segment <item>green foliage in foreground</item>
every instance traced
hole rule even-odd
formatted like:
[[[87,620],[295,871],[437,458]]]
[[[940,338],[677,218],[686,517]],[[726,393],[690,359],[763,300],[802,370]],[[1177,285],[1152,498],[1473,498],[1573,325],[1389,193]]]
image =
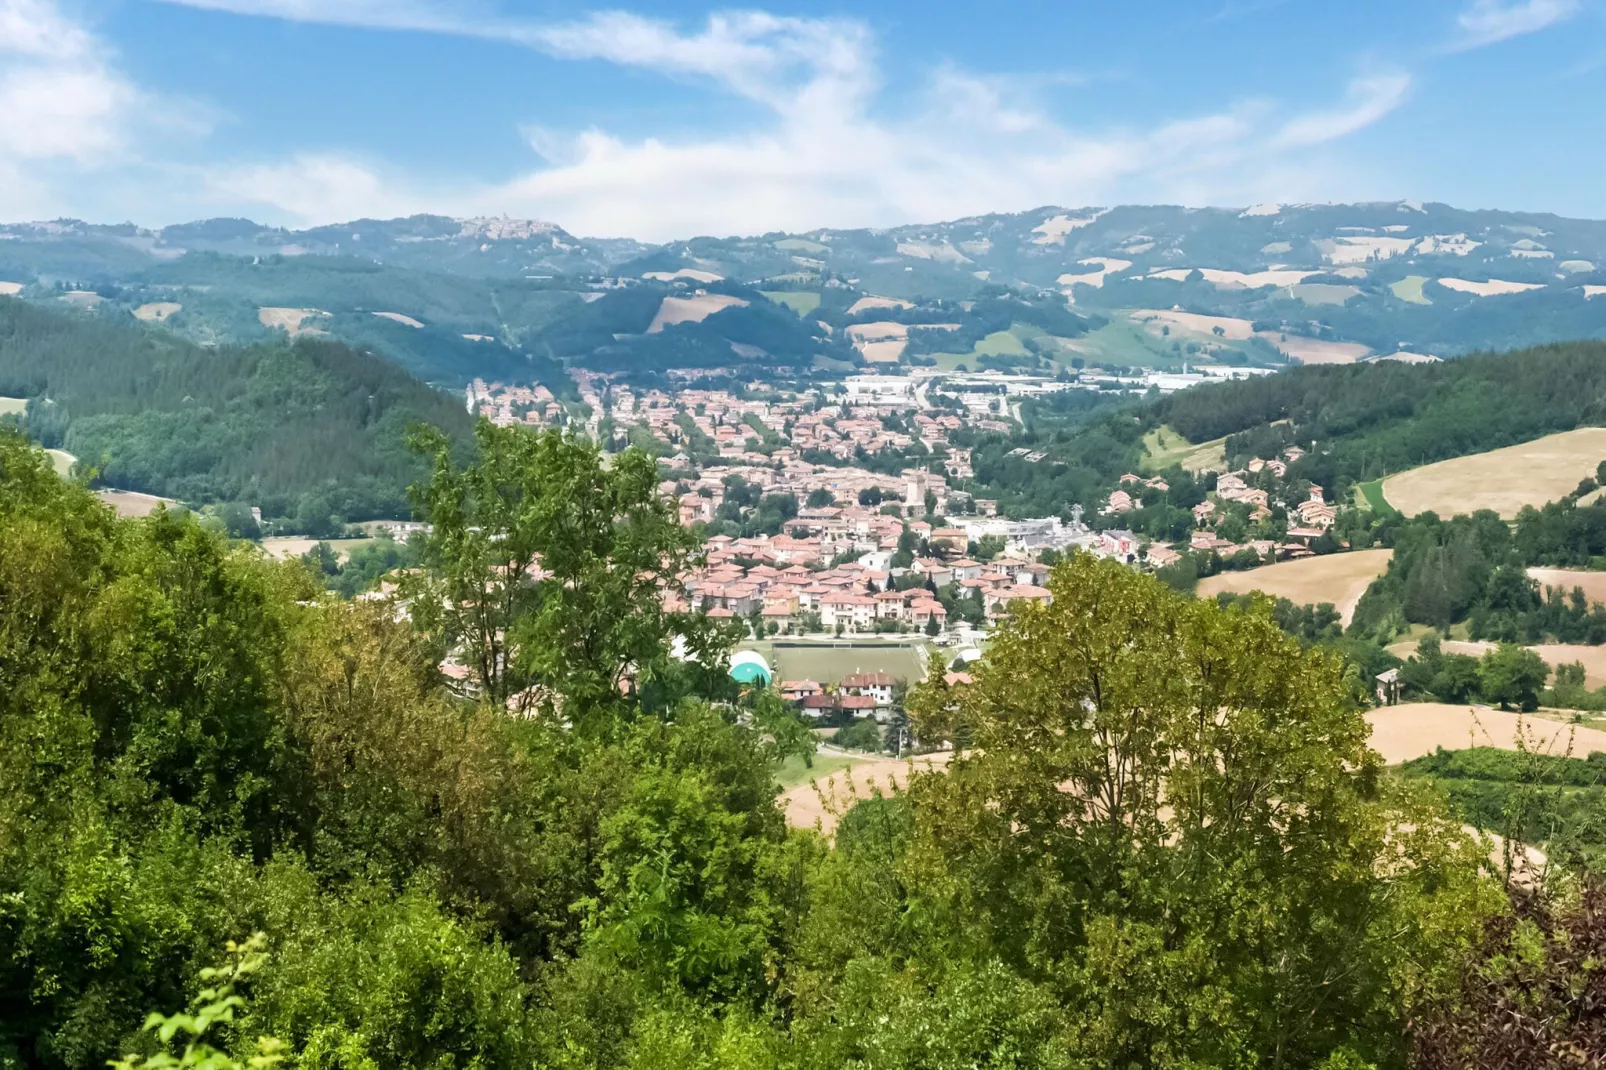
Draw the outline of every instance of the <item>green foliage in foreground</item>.
[[[966,744],[948,774],[917,774],[905,794],[850,811],[832,842],[785,827],[772,778],[802,731],[768,695],[709,704],[696,676],[657,676],[658,689],[597,690],[598,671],[637,648],[593,625],[632,606],[630,465],[609,485],[594,455],[546,438],[531,444],[565,478],[459,498],[496,468],[439,467],[424,492],[441,508],[463,500],[539,543],[547,569],[615,565],[631,575],[587,593],[597,605],[543,594],[515,610],[508,630],[560,643],[574,663],[523,662],[551,697],[515,717],[502,702],[457,698],[436,671],[444,633],[398,620],[394,605],[331,599],[301,562],[273,563],[182,516],[119,522],[18,438],[0,439],[0,1064],[74,1068],[173,1050],[141,1028],[149,1011],[216,1004],[215,980],[191,982],[227,942],[263,932],[267,960],[240,982],[232,1020],[193,1034],[237,1062],[260,1055],[256,1037],[277,1037],[298,1067],[1006,1068],[1403,1065],[1418,1010],[1446,1006],[1501,891],[1478,875],[1480,849],[1413,784],[1380,776],[1363,721],[1333,659],[1301,648],[1260,611],[1191,602],[1116,564],[1074,558],[1050,580],[1055,599],[1002,631],[971,683],[950,690],[937,678],[908,698],[920,736]],[[429,551],[432,583],[496,563],[465,527]],[[612,539],[588,521],[568,531],[554,518],[591,516],[598,491],[621,494]]]
[[[1454,751],[1439,750],[1434,754],[1407,762],[1400,768],[1406,776],[1433,779],[1444,788],[1453,810],[1472,826],[1525,842],[1544,844],[1551,855],[1596,866],[1606,855],[1606,753],[1594,752],[1585,759],[1556,754],[1478,747]]]

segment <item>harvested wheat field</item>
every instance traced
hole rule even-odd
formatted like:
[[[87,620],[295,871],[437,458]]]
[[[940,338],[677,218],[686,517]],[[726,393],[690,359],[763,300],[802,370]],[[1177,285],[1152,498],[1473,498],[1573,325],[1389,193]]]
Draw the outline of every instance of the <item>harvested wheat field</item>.
[[[1534,750],[1558,755],[1566,752],[1570,741],[1572,756],[1583,758],[1593,751],[1606,751],[1606,731],[1578,726],[1489,708],[1435,703],[1407,703],[1373,709],[1365,715],[1372,728],[1370,745],[1391,765],[1431,754],[1439,747],[1451,750],[1487,745],[1515,751],[1519,730]]]
[[[1573,491],[1584,477],[1593,476],[1598,465],[1606,456],[1606,428],[1590,427],[1551,435],[1527,443],[1423,466],[1386,478],[1381,489],[1389,504],[1409,517],[1431,509],[1444,517],[1490,508],[1509,520],[1525,505],[1541,506]]]
[[[651,334],[660,332],[670,325],[687,322],[701,322],[716,313],[730,307],[745,307],[749,302],[739,298],[722,294],[698,294],[691,297],[665,297],[646,333]]]
[[[906,787],[911,771],[932,771],[944,769],[952,758],[951,752],[940,752],[911,759],[867,758],[849,767],[817,779],[813,784],[805,782],[786,791],[781,798],[787,822],[795,828],[818,828],[828,835],[832,833],[842,814],[856,802],[871,796],[878,790],[882,794],[889,794]]]
[[[681,268],[674,272],[658,271],[651,271],[644,273],[642,277],[646,279],[661,281],[674,281],[682,278],[704,283],[722,281],[723,276],[712,272],[690,268]]]
[[[857,300],[847,311],[847,315],[853,316],[869,310],[882,309],[905,309],[913,307],[912,303],[899,299],[875,296],[866,296]]]
[[[1153,335],[1161,335],[1164,327],[1206,337],[1214,335],[1214,328],[1221,328],[1221,334],[1216,336],[1230,341],[1241,341],[1249,339],[1254,334],[1252,321],[1246,319],[1164,310],[1142,309],[1129,313],[1129,318],[1144,325],[1146,330]]]
[[[1223,592],[1239,594],[1257,591],[1276,597],[1286,598],[1297,605],[1333,603],[1346,627],[1352,618],[1356,604],[1371,582],[1386,569],[1392,550],[1371,549],[1287,561],[1245,571],[1220,573],[1199,581],[1197,592],[1201,598],[1212,598]]]
[[[139,306],[133,310],[133,314],[136,319],[147,322],[162,322],[183,309],[182,305],[175,302],[153,302]]]
[[[889,321],[879,321],[868,323],[849,325],[844,332],[851,342],[856,343],[907,338],[909,327],[905,324]]]
[[[1527,571],[1528,576],[1538,582],[1541,589],[1554,588],[1560,589],[1568,597],[1575,588],[1582,588],[1589,603],[1606,603],[1606,572],[1580,570],[1530,567]]]
[[[0,295],[9,296],[13,296],[21,292],[24,287],[22,283],[7,281],[0,281]]]
[[[330,313],[315,308],[261,307],[258,313],[259,322],[265,327],[271,329],[283,329],[293,337],[304,334],[315,335],[326,333],[315,328],[303,327],[304,321],[317,317],[328,318]]]
[[[96,493],[102,502],[112,507],[119,517],[136,518],[147,516],[163,505],[172,506],[178,504],[175,500],[139,492],[112,490],[103,490]]]
[[[377,311],[372,314],[377,317],[384,318],[403,325],[422,330],[424,324],[415,318],[395,312]]]
[[[1525,648],[1534,652],[1553,669],[1562,665],[1577,663],[1583,666],[1585,675],[1585,686],[1591,689],[1606,686],[1606,646],[1594,646],[1579,644],[1548,643],[1529,645]],[[1443,640],[1441,646],[1442,653],[1481,657],[1498,645],[1488,641]],[[1417,641],[1390,644],[1387,649],[1398,657],[1407,658],[1414,656],[1420,646]]]
[[[907,345],[906,340],[894,339],[859,344],[858,348],[865,361],[869,363],[897,363]]]
[[[1530,290],[1543,288],[1542,284],[1517,282],[1504,280],[1475,281],[1456,278],[1438,278],[1437,282],[1441,287],[1482,297],[1506,295],[1524,292]]]
[[[1258,333],[1260,337],[1273,345],[1290,358],[1304,364],[1351,364],[1369,355],[1371,351],[1368,346],[1358,343],[1331,341],[1275,332],[1265,331]]]

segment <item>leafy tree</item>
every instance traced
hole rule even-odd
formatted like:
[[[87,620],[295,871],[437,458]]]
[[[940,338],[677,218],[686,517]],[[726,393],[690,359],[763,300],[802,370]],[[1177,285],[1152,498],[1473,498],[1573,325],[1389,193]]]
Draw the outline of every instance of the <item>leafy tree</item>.
[[[1245,1059],[1304,1066],[1345,1058],[1355,1065],[1401,1058],[1403,1022],[1417,1000],[1454,980],[1455,955],[1493,904],[1476,877],[1479,849],[1414,796],[1379,779],[1365,724],[1327,654],[1303,651],[1266,616],[1186,599],[1127,569],[1080,555],[1053,573],[1053,604],[1023,607],[961,690],[923,684],[910,701],[922,738],[952,738],[962,724],[975,742],[942,776],[916,777],[910,792],[917,830],[905,869],[927,892],[946,932],[928,936],[1000,961],[1077,1012],[1081,1023],[1065,1041],[1075,1056],[1096,1065],[1205,1064]],[[1423,967],[1408,978],[1392,969],[1401,953]]]
[[[479,458],[467,467],[456,464],[448,438],[430,429],[416,432],[413,446],[432,460],[431,477],[413,489],[416,511],[433,526],[419,548],[425,573],[408,585],[415,620],[448,651],[459,651],[488,700],[527,709],[561,694],[570,717],[614,706],[623,692],[635,697],[671,682],[691,665],[720,666],[730,638],[701,615],[665,610],[661,592],[678,590],[678,578],[697,557],[697,540],[656,493],[657,470],[651,457],[628,449],[604,467],[595,446],[557,431],[499,427],[482,420],[474,432]],[[675,639],[683,640],[687,663],[671,654]]]
[[[813,509],[830,507],[834,502],[834,497],[831,491],[822,487],[817,487],[808,494],[806,501],[807,507]]]
[[[142,1058],[130,1055],[109,1064],[116,1070],[166,1070],[170,1068],[192,1067],[210,1070],[241,1070],[278,1065],[285,1060],[285,1046],[274,1037],[258,1037],[255,1055],[239,1061],[212,1045],[222,1028],[234,1024],[236,1013],[247,1005],[236,989],[266,962],[264,935],[259,933],[243,944],[227,943],[230,962],[222,967],[202,969],[200,977],[209,986],[202,989],[192,1002],[193,1012],[167,1015],[151,1012],[142,1030],[155,1036],[164,1049],[178,1037],[184,1037],[182,1052],[176,1057],[164,1051]]]
[[[1539,695],[1549,674],[1549,668],[1538,654],[1519,646],[1504,643],[1484,655],[1479,666],[1479,679],[1483,696],[1489,701],[1497,703],[1503,708],[1514,706],[1527,712],[1537,708]]]

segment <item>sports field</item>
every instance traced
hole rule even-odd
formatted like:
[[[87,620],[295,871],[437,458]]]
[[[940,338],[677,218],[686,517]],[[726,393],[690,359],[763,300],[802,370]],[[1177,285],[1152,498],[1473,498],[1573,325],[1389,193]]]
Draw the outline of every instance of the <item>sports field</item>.
[[[1392,550],[1370,549],[1287,561],[1245,571],[1220,573],[1199,581],[1198,596],[1212,598],[1223,592],[1239,594],[1257,591],[1276,597],[1287,598],[1296,605],[1332,603],[1346,626],[1352,618],[1356,604],[1371,582],[1386,569]]]
[[[1430,510],[1446,516],[1491,508],[1504,518],[1513,518],[1524,505],[1541,506],[1573,491],[1584,477],[1593,476],[1599,463],[1606,458],[1606,427],[1588,427],[1560,433],[1511,447],[1443,461],[1399,473],[1384,480],[1382,490],[1389,504],[1409,517]]]
[[[831,644],[774,642],[769,651],[750,643],[769,659],[778,680],[812,680],[824,684],[835,684],[845,675],[863,672],[884,672],[896,679],[918,682],[924,675],[920,659],[913,645],[888,643]]]

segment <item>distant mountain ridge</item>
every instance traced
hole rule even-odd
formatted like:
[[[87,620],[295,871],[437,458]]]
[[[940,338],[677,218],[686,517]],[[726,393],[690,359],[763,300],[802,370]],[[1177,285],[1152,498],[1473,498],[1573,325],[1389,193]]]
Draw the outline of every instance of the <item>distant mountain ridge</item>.
[[[737,237],[698,237],[661,244],[577,237],[555,223],[497,217],[412,216],[292,230],[239,219],[206,220],[150,230],[66,220],[0,226],[0,290],[49,301],[78,286],[108,298],[107,310],[181,306],[163,325],[201,343],[256,341],[286,309],[328,312],[317,328],[388,354],[431,382],[457,386],[469,378],[556,377],[545,359],[619,372],[724,366],[841,369],[863,363],[1018,366],[1179,367],[1192,364],[1347,363],[1399,353],[1440,357],[1577,339],[1606,338],[1606,222],[1515,211],[1470,211],[1439,203],[1389,202],[1192,209],[1174,206],[1055,207],[880,229],[824,229]],[[1047,330],[1032,316],[977,319],[974,306],[1002,295],[1058,303],[1080,317],[1076,328]],[[847,328],[891,320],[912,326],[954,324],[952,336],[918,330],[903,347],[845,341]],[[680,311],[659,316],[670,297]]]

